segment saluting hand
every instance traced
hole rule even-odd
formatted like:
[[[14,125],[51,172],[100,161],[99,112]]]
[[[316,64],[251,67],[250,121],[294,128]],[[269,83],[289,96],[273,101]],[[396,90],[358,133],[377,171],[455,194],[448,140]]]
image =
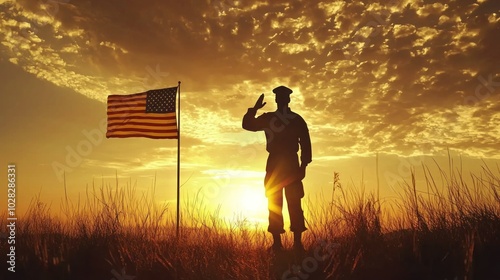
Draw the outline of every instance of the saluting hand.
[[[264,92],[258,99],[255,104],[253,108],[256,110],[260,109],[266,105],[266,102],[263,102],[264,96]]]

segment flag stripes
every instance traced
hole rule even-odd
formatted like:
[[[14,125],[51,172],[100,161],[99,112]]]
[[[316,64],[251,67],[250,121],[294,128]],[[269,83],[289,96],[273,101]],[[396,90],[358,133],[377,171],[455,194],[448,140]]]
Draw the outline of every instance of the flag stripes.
[[[112,138],[142,137],[156,139],[178,139],[178,133],[176,115],[176,104],[175,99],[177,92],[177,87],[173,87],[156,90],[151,90],[147,92],[127,95],[112,95],[108,96],[107,109],[108,120],[106,138]]]

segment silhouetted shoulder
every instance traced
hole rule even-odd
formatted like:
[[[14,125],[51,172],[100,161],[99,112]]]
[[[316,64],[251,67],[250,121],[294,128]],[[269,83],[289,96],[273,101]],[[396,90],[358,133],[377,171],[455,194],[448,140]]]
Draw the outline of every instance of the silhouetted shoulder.
[[[292,111],[290,111],[290,113],[288,114],[290,114],[292,119],[295,120],[296,123],[303,124],[307,127],[306,121],[305,121],[303,117],[297,113],[296,113]]]
[[[300,117],[302,120],[302,117],[297,113],[291,110],[290,109],[289,114],[293,115],[297,117]]]

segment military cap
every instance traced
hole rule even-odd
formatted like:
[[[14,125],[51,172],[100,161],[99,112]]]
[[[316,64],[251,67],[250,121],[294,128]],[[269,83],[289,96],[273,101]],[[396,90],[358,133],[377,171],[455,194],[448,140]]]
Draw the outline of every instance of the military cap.
[[[292,93],[293,91],[289,88],[285,86],[281,85],[282,86],[279,86],[273,89],[273,93],[278,94],[288,94],[288,95]]]

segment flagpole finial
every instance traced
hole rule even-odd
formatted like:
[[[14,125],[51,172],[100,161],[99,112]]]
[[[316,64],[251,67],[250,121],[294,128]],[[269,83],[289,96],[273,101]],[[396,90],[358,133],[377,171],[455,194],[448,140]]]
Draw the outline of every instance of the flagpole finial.
[[[179,86],[181,83],[181,81],[178,81]]]

